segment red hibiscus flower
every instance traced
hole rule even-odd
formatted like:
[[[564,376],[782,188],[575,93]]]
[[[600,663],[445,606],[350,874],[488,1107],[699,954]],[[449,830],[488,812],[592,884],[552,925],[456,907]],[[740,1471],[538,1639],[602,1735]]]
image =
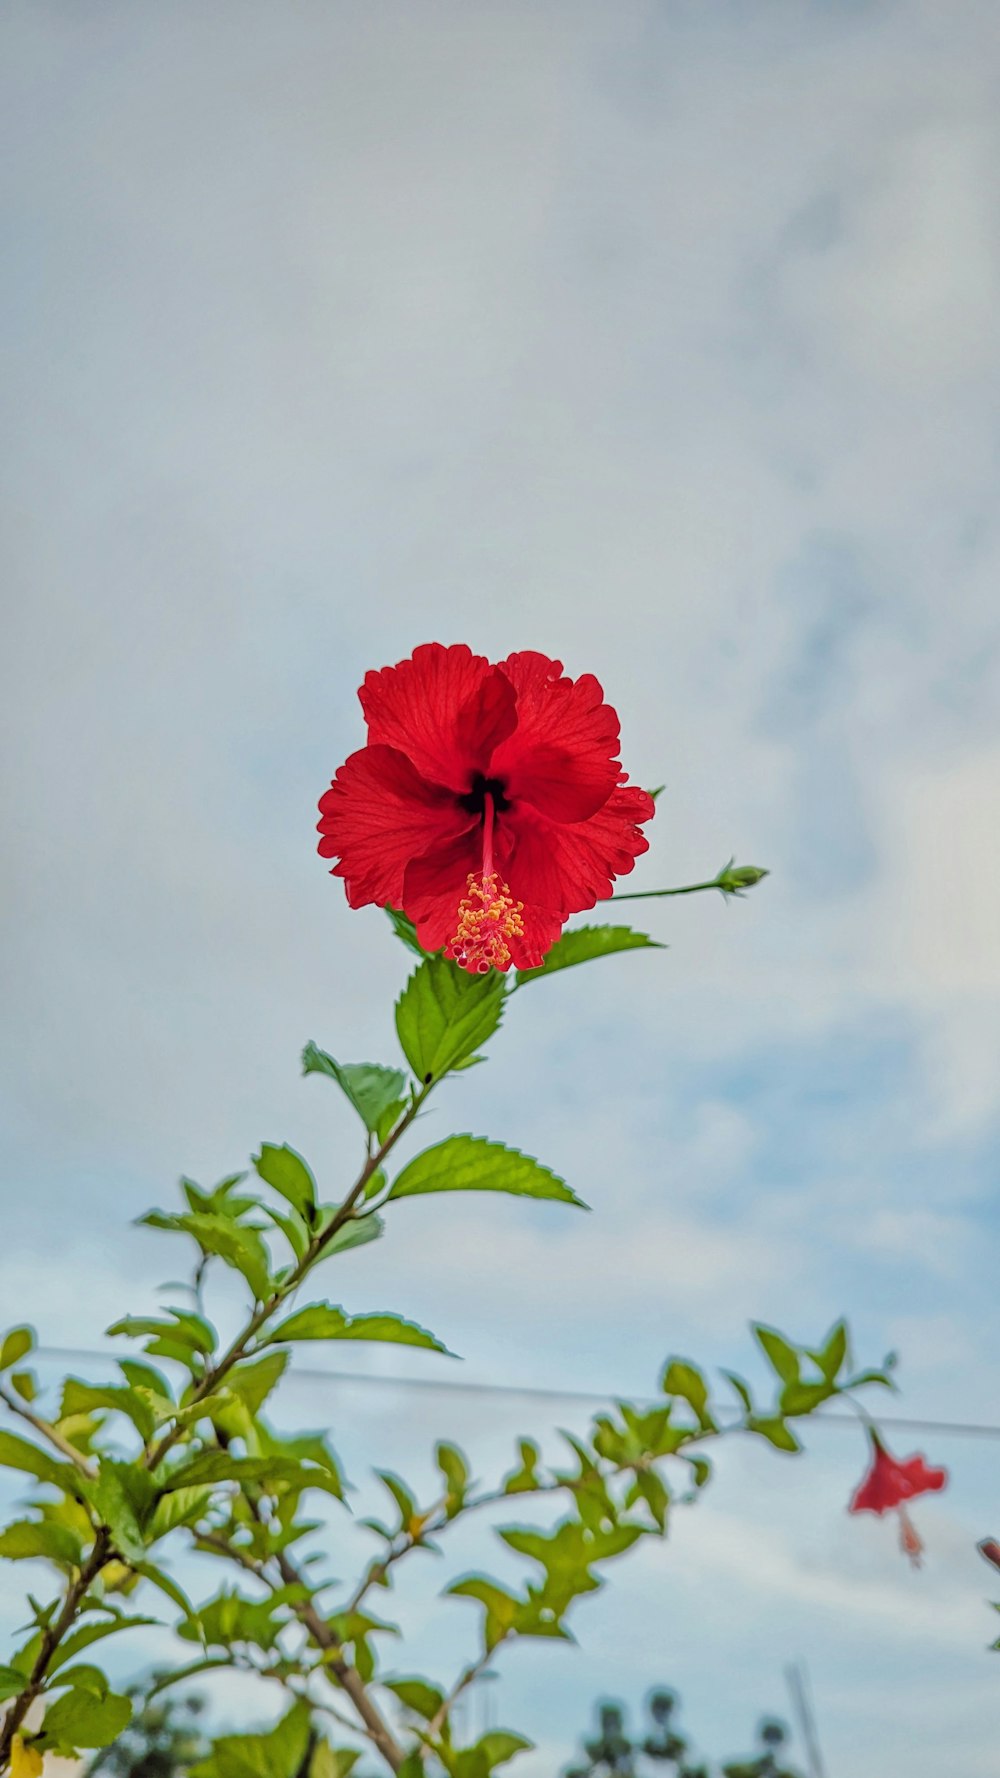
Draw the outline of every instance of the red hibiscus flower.
[[[465,646],[430,643],[396,666],[368,673],[359,694],[368,728],[368,744],[348,758],[320,802],[319,853],[337,861],[331,873],[343,877],[350,906],[373,904],[400,908],[413,920],[424,949],[441,950],[472,973],[538,966],[569,916],[610,895],[614,878],[628,872],[648,844],[639,827],[655,813],[651,796],[628,784],[618,758],[619,722],[594,676],[564,677],[561,663],[533,651],[518,652],[495,666]]]
[[[851,1499],[848,1510],[852,1513],[870,1511],[880,1515],[895,1510],[899,1513],[901,1546],[915,1566],[919,1566],[923,1544],[905,1509],[906,1502],[922,1494],[943,1489],[948,1479],[946,1469],[929,1466],[922,1455],[917,1454],[905,1459],[897,1459],[890,1454],[875,1431],[870,1434],[872,1447],[871,1466]]]

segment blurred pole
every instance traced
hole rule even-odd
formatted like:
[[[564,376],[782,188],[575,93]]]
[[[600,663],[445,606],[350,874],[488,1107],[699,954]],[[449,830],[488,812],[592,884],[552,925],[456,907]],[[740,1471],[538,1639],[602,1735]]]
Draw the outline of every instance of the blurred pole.
[[[804,1663],[789,1664],[785,1669],[785,1676],[791,1698],[793,1710],[806,1752],[809,1770],[809,1778],[826,1778],[826,1771],[820,1750],[814,1714],[807,1693]]]

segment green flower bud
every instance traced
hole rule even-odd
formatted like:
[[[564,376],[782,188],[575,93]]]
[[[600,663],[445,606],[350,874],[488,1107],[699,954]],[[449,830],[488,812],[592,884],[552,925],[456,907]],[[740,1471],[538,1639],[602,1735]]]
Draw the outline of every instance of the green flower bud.
[[[766,869],[753,866],[735,866],[735,859],[731,858],[727,865],[721,869],[714,883],[724,895],[743,896],[748,889],[754,886],[770,874]]]

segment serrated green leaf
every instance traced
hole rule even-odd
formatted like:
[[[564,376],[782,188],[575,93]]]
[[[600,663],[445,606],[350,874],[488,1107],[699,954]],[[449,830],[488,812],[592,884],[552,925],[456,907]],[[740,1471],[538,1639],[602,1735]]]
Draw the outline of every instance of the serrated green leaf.
[[[240,1365],[230,1372],[227,1382],[227,1389],[246,1407],[250,1414],[256,1416],[280,1380],[287,1366],[289,1355],[285,1353],[267,1353],[261,1358]]]
[[[387,905],[384,910],[392,924],[395,934],[411,952],[422,958],[430,954],[424,951],[417,938],[415,925],[404,913]]]
[[[799,1452],[802,1447],[792,1430],[778,1417],[767,1417],[749,1416],[747,1423],[748,1429],[764,1438],[777,1449],[789,1452]]]
[[[836,1378],[847,1357],[848,1339],[846,1323],[841,1319],[835,1323],[822,1347],[813,1355],[817,1364],[825,1377],[830,1381]]]
[[[150,1505],[155,1494],[155,1488],[148,1474],[135,1466],[105,1457],[102,1461],[98,1477],[84,1480],[84,1490],[102,1524],[109,1528],[116,1550],[129,1564],[142,1561],[145,1554],[145,1542],[134,1497],[136,1486],[141,1487]]]
[[[243,1485],[250,1482],[292,1491],[316,1488],[342,1499],[342,1487],[336,1469],[302,1461],[292,1456],[242,1457],[230,1452],[206,1451],[199,1454],[172,1472],[161,1484],[165,1491],[217,1484],[229,1481]]]
[[[408,1678],[384,1680],[380,1682],[397,1697],[404,1707],[428,1721],[433,1720],[444,1700],[444,1693],[438,1688],[418,1677]]]
[[[64,1382],[60,1405],[60,1421],[102,1410],[121,1413],[133,1423],[144,1442],[149,1440],[155,1429],[155,1416],[147,1399],[128,1385],[95,1386],[75,1377],[68,1377]]]
[[[187,1203],[192,1210],[212,1212],[220,1211],[231,1217],[238,1217],[254,1205],[255,1200],[247,1196],[238,1198],[233,1195],[235,1189],[247,1176],[245,1170],[224,1178],[214,1189],[206,1192],[193,1181],[182,1177],[181,1184]]]
[[[50,1663],[49,1672],[54,1673],[86,1648],[101,1640],[130,1628],[155,1626],[157,1620],[146,1616],[115,1613],[111,1619],[83,1625],[68,1635],[55,1652]]]
[[[155,1586],[181,1610],[186,1620],[192,1620],[196,1615],[190,1600],[176,1581],[164,1570],[148,1561],[137,1561],[133,1565],[138,1574]]]
[[[776,1330],[761,1324],[752,1324],[752,1331],[776,1375],[785,1383],[798,1381],[800,1370],[799,1358],[793,1346]]]
[[[407,1528],[418,1515],[416,1501],[414,1497],[400,1478],[389,1470],[377,1470],[375,1473],[392,1497],[399,1511],[402,1528]]]
[[[451,1137],[418,1155],[394,1181],[388,1197],[395,1199],[426,1193],[459,1190],[496,1191],[538,1199],[555,1200],[587,1208],[564,1181],[536,1160],[502,1144],[466,1134]]]
[[[521,1735],[508,1731],[496,1729],[488,1732],[469,1751],[480,1755],[485,1761],[487,1770],[491,1771],[497,1766],[507,1762],[520,1752],[530,1750],[535,1744]]]
[[[194,1354],[203,1350],[200,1339],[196,1336],[193,1329],[185,1327],[173,1320],[149,1317],[127,1316],[117,1321],[106,1330],[108,1337],[128,1337],[132,1338],[149,1337],[161,1342],[166,1341],[181,1349],[184,1360],[189,1361]],[[171,1353],[162,1355],[175,1356]]]
[[[636,1496],[645,1501],[656,1525],[661,1532],[665,1529],[670,1500],[669,1492],[661,1477],[655,1469],[640,1470],[635,1474],[633,1486]]]
[[[19,1694],[26,1686],[26,1675],[11,1667],[0,1664],[0,1705]]]
[[[316,1182],[310,1169],[302,1157],[287,1144],[281,1146],[265,1143],[252,1161],[258,1176],[288,1201],[295,1210],[311,1222],[315,1214],[316,1196]]]
[[[535,1491],[540,1485],[537,1473],[537,1466],[540,1455],[539,1447],[532,1440],[522,1439],[519,1443],[519,1450],[521,1458],[521,1467],[504,1478],[503,1489],[504,1493],[510,1495],[518,1493]]]
[[[517,987],[560,970],[625,951],[649,948],[667,948],[645,934],[624,926],[603,925],[577,928],[564,932],[546,954],[541,967],[517,971]]]
[[[337,1339],[347,1339],[384,1342],[422,1347],[445,1353],[448,1349],[427,1330],[397,1315],[382,1312],[352,1316],[339,1307],[328,1303],[309,1305],[296,1312],[273,1330],[269,1336],[269,1342]]]
[[[267,1251],[257,1230],[221,1212],[195,1212],[173,1215],[153,1211],[139,1220],[144,1224],[190,1235],[204,1254],[218,1257],[245,1277],[257,1301],[265,1300],[270,1291],[269,1261]]]
[[[797,1382],[787,1383],[781,1390],[779,1401],[781,1415],[799,1416],[811,1413],[816,1407],[836,1393],[835,1387],[826,1382]]]
[[[0,1466],[24,1472],[64,1490],[76,1493],[78,1484],[77,1473],[69,1463],[58,1461],[26,1440],[8,1432],[0,1432]]]
[[[720,1374],[728,1381],[740,1400],[745,1411],[749,1414],[754,1409],[750,1391],[745,1381],[736,1373],[723,1369]]]
[[[26,1354],[32,1350],[36,1342],[34,1330],[26,1324],[10,1330],[0,1343],[0,1372],[5,1371],[20,1361]]]
[[[162,1495],[157,1502],[150,1524],[151,1541],[157,1540],[179,1526],[193,1524],[204,1515],[214,1491],[212,1487],[204,1486],[181,1488]]]
[[[45,1743],[57,1751],[71,1756],[80,1750],[104,1747],[116,1739],[131,1719],[132,1705],[127,1697],[109,1692],[103,1699],[81,1690],[69,1690],[54,1700],[46,1712],[43,1729]]]
[[[469,1481],[469,1469],[462,1452],[452,1444],[442,1441],[435,1447],[435,1460],[446,1484],[446,1517],[450,1520],[460,1511],[464,1503]]]
[[[691,1406],[701,1427],[706,1430],[714,1430],[714,1422],[708,1408],[709,1394],[707,1384],[703,1375],[697,1367],[685,1360],[673,1359],[667,1365],[661,1383],[661,1389],[664,1394],[678,1396]]]
[[[348,1778],[362,1754],[359,1749],[335,1748],[326,1740],[320,1740],[315,1745],[309,1763],[308,1778]]]
[[[296,1778],[306,1754],[310,1736],[310,1711],[304,1703],[298,1701],[272,1731],[262,1734],[224,1736],[214,1742],[208,1759],[191,1768],[189,1778]]]
[[[303,1219],[297,1212],[289,1214],[278,1211],[275,1207],[268,1204],[261,1204],[261,1210],[286,1238],[296,1261],[300,1261],[304,1258],[309,1246],[310,1232]]]
[[[472,1055],[492,1035],[500,1023],[505,995],[505,978],[496,972],[481,976],[470,975],[442,955],[427,958],[410,977],[396,1006],[396,1025],[401,1047],[418,1081],[425,1085],[440,1079],[458,1063]]]
[[[394,1123],[404,1106],[407,1086],[406,1076],[401,1070],[374,1064],[341,1064],[311,1041],[304,1049],[302,1059],[304,1073],[321,1073],[334,1080],[341,1089],[370,1132],[377,1134],[390,1112]]]
[[[30,1521],[14,1521],[0,1533],[0,1556],[12,1560],[46,1558],[64,1566],[79,1566],[82,1554],[82,1545],[79,1536],[68,1527],[48,1520]]]
[[[63,1669],[54,1685],[58,1687],[69,1687],[85,1691],[97,1697],[105,1697],[109,1690],[109,1680],[101,1669],[93,1665],[83,1663]]]
[[[324,1244],[323,1251],[324,1258],[358,1247],[378,1238],[384,1233],[384,1222],[380,1215],[372,1211],[368,1211],[363,1216],[354,1215],[342,1225],[334,1237]],[[333,1214],[337,1213],[335,1207],[330,1207]]]

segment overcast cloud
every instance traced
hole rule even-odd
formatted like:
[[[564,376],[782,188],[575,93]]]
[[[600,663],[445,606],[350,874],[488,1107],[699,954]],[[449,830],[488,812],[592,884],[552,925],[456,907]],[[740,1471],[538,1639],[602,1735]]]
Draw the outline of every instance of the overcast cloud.
[[[733,853],[774,873],[743,906],[707,898],[630,909],[670,950],[596,965],[518,997],[489,1063],[444,1093],[424,1133],[469,1128],[515,1141],[566,1174],[594,1214],[515,1204],[403,1205],[385,1242],[344,1262],[349,1307],[391,1306],[432,1326],[465,1356],[465,1379],[644,1393],[671,1349],[747,1368],[746,1319],[760,1314],[807,1338],[846,1310],[865,1358],[899,1347],[906,1414],[999,1422],[996,1157],[1000,1020],[1000,526],[996,502],[1000,363],[1000,14],[984,0],[724,0],[218,4],[12,1],[0,22],[6,396],[4,728],[3,1316],[33,1318],[50,1344],[94,1346],[123,1302],[142,1307],[166,1265],[164,1238],[128,1225],[184,1172],[209,1180],[241,1164],[262,1138],[293,1141],[335,1187],[353,1129],[323,1082],[299,1080],[297,1053],[310,1036],[348,1057],[394,1058],[391,1006],[407,964],[377,911],[352,915],[312,848],[315,799],[363,732],[354,691],[363,673],[434,637],[497,655],[536,646],[600,677],[623,719],[623,762],[638,781],[668,784],[632,888],[704,877]],[[762,1709],[785,1710],[782,1663],[808,1658],[831,1778],[994,1774],[999,1670],[975,1538],[998,1529],[997,1444],[925,1437],[954,1483],[921,1514],[930,1554],[920,1576],[900,1562],[888,1527],[844,1519],[862,1445],[830,1427],[797,1465],[761,1450],[728,1456],[714,1492],[579,1614],[580,1649],[514,1652],[499,1713],[540,1742],[524,1778],[546,1778],[566,1759],[594,1694],[676,1684],[710,1752],[738,1749]],[[302,1383],[289,1391],[289,1420],[332,1424],[356,1480],[374,1460],[420,1475],[440,1431],[466,1441],[480,1473],[581,1406]],[[404,1611],[440,1678],[473,1635],[428,1568]],[[14,1629],[20,1576],[2,1576],[0,1618]],[[445,1360],[410,1358],[413,1375],[450,1377]]]

